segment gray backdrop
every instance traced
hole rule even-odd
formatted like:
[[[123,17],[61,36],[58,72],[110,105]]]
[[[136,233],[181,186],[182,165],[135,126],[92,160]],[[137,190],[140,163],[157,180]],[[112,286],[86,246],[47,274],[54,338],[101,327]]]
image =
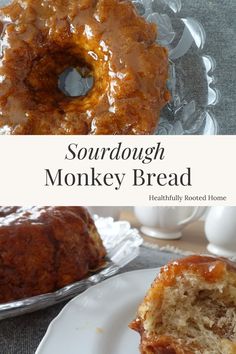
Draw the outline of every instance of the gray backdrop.
[[[220,102],[212,109],[220,126],[220,134],[225,134],[229,135],[236,134],[236,0],[182,0],[183,6],[181,13],[185,16],[190,16],[198,19],[206,30],[207,40],[204,52],[215,58],[217,66],[214,74],[217,79],[216,87],[218,87],[222,96]]]

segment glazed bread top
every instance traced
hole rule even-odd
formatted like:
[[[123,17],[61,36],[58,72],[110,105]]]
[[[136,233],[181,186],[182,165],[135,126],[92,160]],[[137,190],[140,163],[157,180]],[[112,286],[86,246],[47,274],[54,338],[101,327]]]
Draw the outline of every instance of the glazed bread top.
[[[160,274],[156,278],[143,301],[139,307],[137,317],[130,326],[141,334],[141,340],[140,349],[142,354],[164,353],[169,354],[231,354],[236,353],[236,269],[234,264],[223,259],[207,256],[193,256],[175,261],[161,268]]]
[[[137,13],[131,1],[107,0],[15,0],[12,4],[0,10],[0,19],[2,23],[2,64],[0,70],[1,79],[0,84],[0,125],[3,133],[18,134],[149,134],[154,132],[159,118],[160,111],[170,98],[166,85],[168,70],[168,57],[167,50],[156,43],[156,28],[154,24],[148,23]],[[58,77],[68,68],[75,68],[84,78],[93,77],[93,87],[86,95],[78,97],[68,97],[58,87]]]

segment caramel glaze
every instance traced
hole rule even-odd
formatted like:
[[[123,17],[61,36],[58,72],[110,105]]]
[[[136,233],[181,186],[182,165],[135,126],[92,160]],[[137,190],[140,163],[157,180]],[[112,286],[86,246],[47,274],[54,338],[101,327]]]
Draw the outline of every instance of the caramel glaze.
[[[236,270],[235,265],[231,262],[221,258],[216,258],[211,256],[207,256],[193,255],[170,263],[166,266],[162,267],[158,276],[156,280],[162,282],[164,286],[171,286],[175,284],[178,276],[186,271],[196,273],[204,278],[207,282],[216,282],[220,280],[224,275],[227,268],[230,268]]]
[[[156,28],[154,24],[149,24],[138,14],[130,1],[114,0],[15,0],[11,5],[0,10],[0,19],[4,25],[1,42],[2,50],[0,73],[0,124],[9,134],[152,134],[156,127],[160,111],[169,99],[169,94],[165,88],[168,74],[168,57],[166,49],[156,44]],[[58,77],[67,67],[74,67],[81,70],[85,65],[94,78],[94,86],[86,96],[74,98],[65,96],[58,88]]]
[[[34,207],[30,208],[14,207],[0,207],[0,302],[5,302],[50,292],[81,279],[87,275],[89,271],[100,266],[103,262],[105,251],[93,221],[86,209],[79,207]]]
[[[206,256],[194,255],[172,262],[161,268],[160,272],[151,287],[154,291],[149,291],[144,301],[157,301],[157,298],[162,299],[164,288],[170,286],[174,286],[178,280],[178,276],[186,272],[197,274],[203,278],[206,282],[213,283],[219,281],[225,276],[227,269],[236,272],[235,264],[225,259],[211,256]],[[151,339],[147,337],[146,333],[143,327],[143,320],[138,316],[135,320],[130,323],[129,327],[134,330],[140,333],[141,337],[140,352],[143,354],[193,354],[193,351],[186,348],[182,348],[180,344],[176,342],[174,338],[169,336],[159,336],[152,335]]]

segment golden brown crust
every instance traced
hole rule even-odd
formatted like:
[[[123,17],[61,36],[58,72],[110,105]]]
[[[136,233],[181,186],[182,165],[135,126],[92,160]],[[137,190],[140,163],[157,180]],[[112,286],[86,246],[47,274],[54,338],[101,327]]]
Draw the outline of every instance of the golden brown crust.
[[[79,207],[41,207],[25,208],[17,207],[3,208],[0,208],[0,302],[4,302],[45,293],[53,291],[75,281],[79,280],[87,275],[89,271],[102,265],[105,251],[93,221],[86,209]]]
[[[232,322],[236,317],[236,269],[235,264],[224,259],[207,256],[191,256],[170,263],[161,268],[160,272],[152,284],[147,294],[138,310],[137,318],[129,325],[132,329],[140,333],[141,338],[140,347],[141,354],[186,354],[205,353],[203,342],[198,343],[198,338],[188,337],[188,330],[184,326],[187,317],[190,322],[185,326],[191,326],[192,319],[189,306],[195,306],[193,312],[194,319],[192,325],[198,328],[197,319],[197,313],[203,312],[203,318],[199,315],[204,324],[199,324],[199,328],[206,331],[212,331],[213,336],[219,340],[223,349],[218,349],[217,353],[236,354],[235,328]],[[180,324],[184,328],[182,334],[180,329],[170,322],[176,323],[176,316],[180,316]],[[170,313],[165,318],[165,311],[169,310],[171,305],[174,312]],[[204,300],[206,305],[209,309],[208,313],[202,309],[204,305]],[[183,297],[182,303],[178,300]],[[188,297],[190,301],[188,306],[187,303]],[[207,338],[210,334],[206,334]]]
[[[0,10],[0,20],[5,23],[2,37],[3,49],[2,65],[0,69],[0,125],[10,134],[151,134],[156,127],[160,111],[169,99],[169,94],[165,88],[168,74],[168,57],[166,49],[156,45],[156,29],[154,25],[146,23],[142,17],[138,16],[133,5],[129,1],[111,0],[14,0],[13,4]],[[94,76],[95,85],[86,96],[76,98],[66,97],[58,88],[58,76],[68,67],[75,67],[80,70],[85,65]]]
[[[236,270],[235,265],[231,262],[227,260],[220,258],[216,258],[212,256],[204,256],[194,255],[181,259],[180,259],[170,263],[166,266],[161,268],[160,274],[158,275],[157,279],[163,283],[163,285],[168,286],[172,285],[176,282],[177,276],[184,272],[188,271],[199,274],[201,276],[208,282],[215,282],[224,276],[226,268],[232,268]]]

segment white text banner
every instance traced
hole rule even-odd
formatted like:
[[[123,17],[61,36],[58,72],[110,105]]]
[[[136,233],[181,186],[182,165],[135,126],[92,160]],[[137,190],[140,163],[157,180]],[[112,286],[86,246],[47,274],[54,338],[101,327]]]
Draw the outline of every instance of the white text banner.
[[[96,136],[1,136],[0,141],[1,170],[0,177],[0,205],[48,205],[121,206],[145,205],[149,206],[162,205],[236,205],[236,172],[234,154],[236,150],[236,137],[231,136]]]

